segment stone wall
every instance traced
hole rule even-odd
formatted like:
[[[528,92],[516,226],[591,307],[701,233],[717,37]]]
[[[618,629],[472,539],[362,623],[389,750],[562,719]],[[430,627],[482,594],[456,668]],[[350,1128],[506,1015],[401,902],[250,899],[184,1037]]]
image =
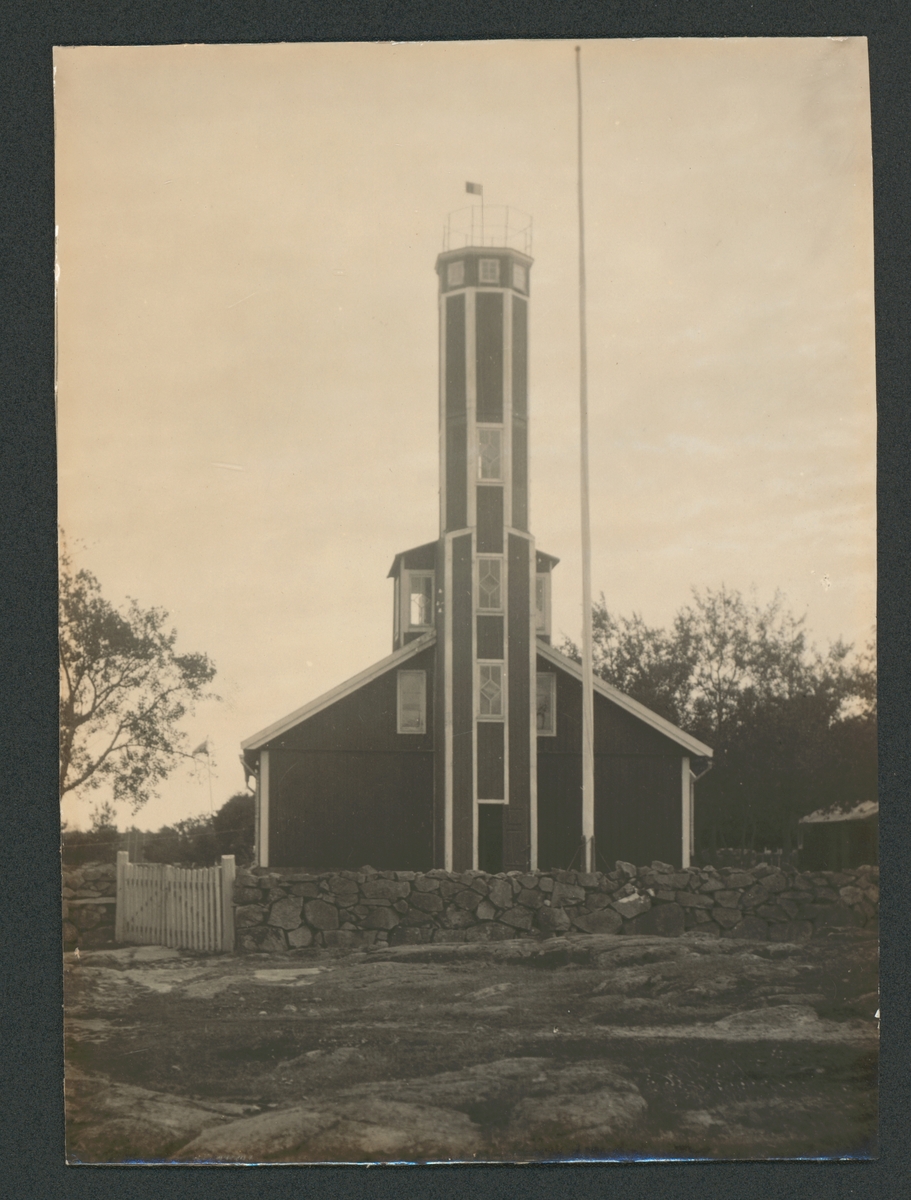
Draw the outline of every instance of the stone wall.
[[[235,886],[236,947],[238,951],[283,951],[315,945],[334,946],[476,941],[557,935],[568,932],[675,935],[694,929],[711,936],[802,941],[833,927],[875,927],[878,919],[878,867],[839,871],[801,872],[760,863],[750,869],[705,867],[679,870],[657,861],[644,868],[620,861],[608,874],[556,871],[491,875],[472,871],[462,873],[358,870],[315,874],[288,870],[240,869]]]
[[[62,907],[64,947],[69,951],[77,947],[92,948],[114,944],[116,896],[116,865],[109,863],[101,864],[95,863],[76,867],[62,866]]]

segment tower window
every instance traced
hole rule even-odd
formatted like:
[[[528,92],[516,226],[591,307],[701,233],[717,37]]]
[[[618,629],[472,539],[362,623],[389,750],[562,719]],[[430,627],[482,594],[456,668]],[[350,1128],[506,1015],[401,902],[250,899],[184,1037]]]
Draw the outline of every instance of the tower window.
[[[426,730],[426,672],[415,670],[400,670],[397,674],[397,732],[401,734],[424,734]]]
[[[525,266],[514,262],[512,271],[513,281],[513,287],[517,290],[525,292],[527,288],[527,274]]]
[[[460,261],[450,262],[447,267],[447,285],[450,287],[455,287],[463,285],[465,280],[465,266],[464,261]]]
[[[482,283],[499,283],[500,277],[500,263],[498,259],[482,259],[479,260],[479,281]]]
[[[478,607],[483,610],[494,611],[502,611],[502,560],[498,558],[482,558],[478,558]]]
[[[502,664],[496,663],[479,663],[479,717],[496,718],[503,718],[503,699]]]
[[[537,732],[539,736],[554,736],[556,732],[556,675],[550,672],[537,674],[536,700],[537,714]]]
[[[410,629],[430,628],[433,623],[434,577],[432,572],[409,572],[408,602],[408,625]]]
[[[479,479],[484,480],[500,480],[502,476],[502,430],[493,428],[478,428],[478,461]]]

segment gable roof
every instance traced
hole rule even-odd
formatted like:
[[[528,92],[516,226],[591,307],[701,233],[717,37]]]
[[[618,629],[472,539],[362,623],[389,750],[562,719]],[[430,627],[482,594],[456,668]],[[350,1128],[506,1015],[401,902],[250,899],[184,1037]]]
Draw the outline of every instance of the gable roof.
[[[637,701],[595,676],[594,681],[594,691],[601,695],[693,754],[699,757],[713,758],[713,750],[708,746]],[[549,645],[538,640],[537,653],[542,657],[582,682],[582,667]]]
[[[244,752],[258,750],[270,741],[293,728],[301,722],[333,704],[432,646],[436,640],[436,632],[432,630],[368,668],[243,741],[241,745]]]

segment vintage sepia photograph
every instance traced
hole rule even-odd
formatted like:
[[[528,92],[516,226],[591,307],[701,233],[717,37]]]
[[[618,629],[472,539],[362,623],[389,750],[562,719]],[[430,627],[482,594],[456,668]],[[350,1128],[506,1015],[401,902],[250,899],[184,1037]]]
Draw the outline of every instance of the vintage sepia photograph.
[[[873,204],[867,40],[859,37],[58,47],[54,54],[60,602],[60,770],[66,1122],[68,1164],[487,1163],[876,1158],[879,1016]]]

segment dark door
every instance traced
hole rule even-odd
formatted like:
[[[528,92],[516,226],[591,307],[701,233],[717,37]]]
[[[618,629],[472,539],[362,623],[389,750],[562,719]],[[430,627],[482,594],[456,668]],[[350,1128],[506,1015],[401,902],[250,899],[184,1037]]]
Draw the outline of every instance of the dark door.
[[[504,825],[504,805],[479,803],[478,808],[478,865],[480,870],[493,874],[503,871]]]

